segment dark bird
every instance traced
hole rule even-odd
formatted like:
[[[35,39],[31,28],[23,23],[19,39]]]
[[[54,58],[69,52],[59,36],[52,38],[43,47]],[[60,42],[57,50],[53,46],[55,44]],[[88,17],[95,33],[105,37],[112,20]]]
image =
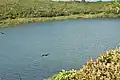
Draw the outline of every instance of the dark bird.
[[[42,57],[50,55],[48,54],[50,53],[45,53],[40,56]]]
[[[1,34],[5,34],[6,33],[0,32]]]

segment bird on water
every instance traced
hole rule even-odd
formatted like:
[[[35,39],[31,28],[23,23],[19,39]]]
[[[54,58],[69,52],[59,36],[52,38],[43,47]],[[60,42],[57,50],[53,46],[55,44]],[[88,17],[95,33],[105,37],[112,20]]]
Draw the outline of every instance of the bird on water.
[[[43,57],[50,55],[49,54],[49,53],[45,53],[40,56]]]
[[[2,34],[6,34],[4,32],[0,32]]]

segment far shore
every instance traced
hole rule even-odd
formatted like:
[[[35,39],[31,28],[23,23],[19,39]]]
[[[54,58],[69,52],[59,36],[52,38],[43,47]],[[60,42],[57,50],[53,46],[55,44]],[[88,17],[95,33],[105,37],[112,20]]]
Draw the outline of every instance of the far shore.
[[[42,22],[49,21],[58,20],[62,20],[77,19],[83,19],[98,18],[120,18],[120,15],[110,14],[106,14],[102,13],[100,14],[92,14],[94,15],[90,14],[88,14],[84,15],[86,14],[82,15],[77,15],[63,16],[51,17],[47,17],[33,18],[23,18],[9,19],[0,21],[0,28],[6,28],[12,26],[12,27],[16,27],[16,25],[25,24],[31,23]]]

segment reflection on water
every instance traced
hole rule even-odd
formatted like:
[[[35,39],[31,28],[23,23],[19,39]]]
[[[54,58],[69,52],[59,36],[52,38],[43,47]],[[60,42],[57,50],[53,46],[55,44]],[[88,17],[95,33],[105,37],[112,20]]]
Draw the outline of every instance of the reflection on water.
[[[120,29],[119,25],[120,21],[119,19],[87,19],[83,20],[75,20],[57,21],[41,23],[37,23],[26,25],[22,25],[18,27],[14,28],[12,28],[0,29],[0,32],[4,32],[5,34],[6,35],[0,34],[0,76],[2,80],[19,80],[20,78],[23,80],[42,80],[54,74],[63,69],[79,69],[82,65],[86,63],[87,60],[91,58],[95,58],[100,55],[100,53],[104,52],[106,50],[113,48],[115,48],[120,41]],[[51,54],[42,58],[41,55],[46,52]]]

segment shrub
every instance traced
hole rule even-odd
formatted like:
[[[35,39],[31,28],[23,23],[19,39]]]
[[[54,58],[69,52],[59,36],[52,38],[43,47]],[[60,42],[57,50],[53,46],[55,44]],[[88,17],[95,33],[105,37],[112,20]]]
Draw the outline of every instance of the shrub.
[[[110,11],[110,9],[103,5],[111,4],[109,3],[104,3],[100,2],[92,3],[79,3],[75,2],[77,3],[67,2],[52,2],[36,0],[28,0],[30,1],[24,0],[18,0],[16,3],[16,0],[12,0],[10,3],[10,1],[5,3],[4,0],[1,0],[0,3],[4,3],[2,4],[0,4],[0,20],[10,19],[23,18],[31,18],[48,17],[65,16],[79,14],[97,14],[107,12],[109,13]]]
[[[84,67],[79,70],[76,70],[72,72],[73,71],[69,71],[61,72],[55,76],[50,80],[120,80],[120,48],[117,49],[108,51],[99,57],[95,60],[92,60],[92,59],[88,61],[86,65],[82,66]]]

